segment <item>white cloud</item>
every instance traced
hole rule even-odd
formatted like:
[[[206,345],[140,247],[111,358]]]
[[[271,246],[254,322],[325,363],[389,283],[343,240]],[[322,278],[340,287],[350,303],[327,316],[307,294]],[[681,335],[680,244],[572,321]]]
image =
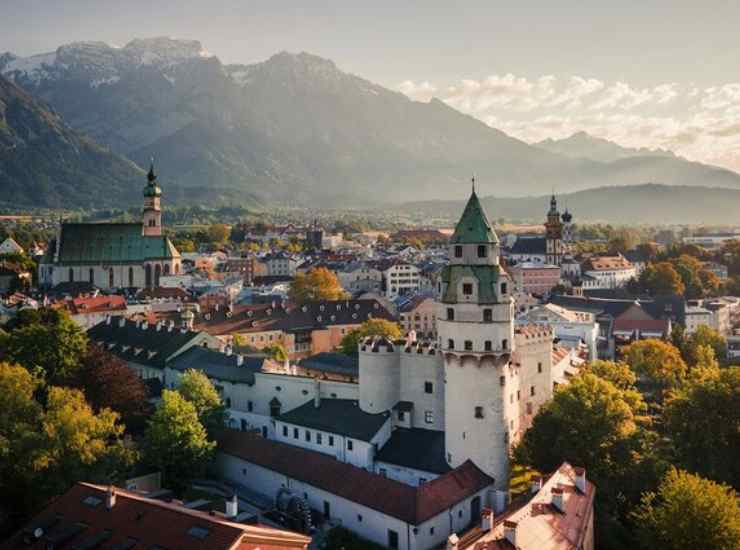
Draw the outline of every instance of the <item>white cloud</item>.
[[[466,79],[453,83],[439,83],[405,81],[398,86],[399,90],[413,99],[423,101],[437,97],[450,105],[522,140],[533,142],[548,138],[563,138],[581,130],[625,146],[669,149],[689,159],[721,165],[740,171],[740,83],[729,83],[702,89],[690,84],[683,87],[676,83],[663,83],[641,88],[622,81],[606,83],[598,79],[575,75],[567,78],[545,75],[533,79],[510,73],[493,75],[480,80]]]

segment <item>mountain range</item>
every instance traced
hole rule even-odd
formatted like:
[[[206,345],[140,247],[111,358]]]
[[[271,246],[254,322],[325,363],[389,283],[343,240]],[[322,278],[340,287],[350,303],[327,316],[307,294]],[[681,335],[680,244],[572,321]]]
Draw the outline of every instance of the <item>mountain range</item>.
[[[573,216],[573,223],[593,222],[645,225],[673,224],[678,225],[698,224],[707,225],[736,225],[740,208],[740,190],[691,186],[674,186],[655,184],[640,184],[642,185],[601,187],[556,196],[561,213],[566,207]],[[520,220],[536,223],[544,223],[550,200],[550,194],[541,196],[516,198],[489,196],[482,197],[481,201],[492,219]],[[396,207],[399,214],[413,212],[417,219],[446,218],[452,220],[457,219],[465,204],[463,200],[449,201],[434,200],[405,203]]]
[[[583,134],[563,140],[527,144],[460,112],[435,99],[425,104],[338,69],[333,62],[307,53],[280,53],[261,63],[225,65],[196,41],[155,38],[135,40],[120,48],[97,42],[82,42],[63,45],[54,52],[24,58],[8,53],[0,55],[0,73],[45,105],[70,128],[113,153],[145,167],[154,156],[167,201],[179,203],[274,203],[317,206],[359,206],[393,204],[420,198],[451,199],[465,195],[470,174],[476,173],[481,192],[498,196],[540,195],[555,187],[560,194],[601,186],[624,186],[651,182],[671,185],[740,188],[740,176],[732,171],[689,161],[671,153],[629,149]],[[101,205],[138,202],[140,190],[131,187],[131,196],[100,194]],[[40,199],[16,191],[29,183],[17,178],[1,185],[18,195],[19,204]],[[57,185],[52,169],[44,175],[50,187]],[[56,194],[77,201],[74,188]]]

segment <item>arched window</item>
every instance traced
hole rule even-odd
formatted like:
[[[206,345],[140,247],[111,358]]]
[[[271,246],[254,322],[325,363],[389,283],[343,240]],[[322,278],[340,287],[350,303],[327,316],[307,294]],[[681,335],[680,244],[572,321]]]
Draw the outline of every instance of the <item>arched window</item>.
[[[155,267],[155,286],[159,286],[160,285],[161,267],[158,263]]]
[[[453,339],[448,339],[448,349],[454,349],[455,346],[454,341]]]
[[[169,264],[165,264],[164,267],[164,272],[165,276],[170,274],[170,266]]]
[[[109,288],[113,288],[115,286],[114,281],[114,271],[112,267],[110,268],[109,269]]]
[[[507,350],[508,348],[508,341],[507,339],[503,339],[502,342],[502,348],[503,350]]]
[[[501,291],[501,294],[504,295],[507,293],[507,283],[503,282],[500,287]]]
[[[133,267],[129,267],[128,274],[128,281],[129,287],[134,287],[134,274]]]
[[[68,276],[69,282],[74,282],[74,273],[73,268],[69,268],[69,278]]]
[[[145,265],[145,285],[147,288],[152,286],[152,268],[150,264]]]
[[[488,340],[487,339],[484,343],[484,347],[485,351],[492,351],[492,341]]]
[[[95,269],[91,268],[89,270],[89,282],[92,284],[94,284],[94,270]]]

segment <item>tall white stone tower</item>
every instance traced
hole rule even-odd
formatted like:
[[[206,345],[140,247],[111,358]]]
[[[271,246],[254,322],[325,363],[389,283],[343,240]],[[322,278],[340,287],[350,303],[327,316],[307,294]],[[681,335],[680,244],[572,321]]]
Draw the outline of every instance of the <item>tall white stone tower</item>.
[[[451,467],[456,467],[470,459],[481,469],[495,479],[497,488],[506,488],[508,483],[510,419],[515,417],[515,404],[508,403],[508,387],[514,384],[511,356],[514,350],[514,309],[511,279],[499,263],[500,249],[499,240],[480,203],[474,189],[450,241],[448,265],[443,269],[440,280],[437,326],[445,371],[445,440],[447,460]]]
[[[144,190],[143,227],[143,235],[161,236],[163,232],[162,227],[162,214],[160,201],[162,192],[156,181],[156,177],[152,162],[147,178],[148,182]]]
[[[557,207],[557,201],[553,193],[550,203],[550,210],[548,211],[545,225],[546,231],[546,263],[559,266],[561,265],[564,252],[563,237],[563,227]]]

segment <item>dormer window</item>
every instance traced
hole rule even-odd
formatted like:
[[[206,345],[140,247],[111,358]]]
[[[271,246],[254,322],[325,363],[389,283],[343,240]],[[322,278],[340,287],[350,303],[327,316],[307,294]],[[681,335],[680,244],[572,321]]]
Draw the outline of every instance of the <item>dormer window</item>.
[[[487,253],[488,249],[486,245],[478,245],[477,250],[477,254],[479,258],[483,258],[487,257]]]
[[[454,256],[457,258],[462,258],[463,254],[463,246],[459,245],[456,245],[454,249]]]

